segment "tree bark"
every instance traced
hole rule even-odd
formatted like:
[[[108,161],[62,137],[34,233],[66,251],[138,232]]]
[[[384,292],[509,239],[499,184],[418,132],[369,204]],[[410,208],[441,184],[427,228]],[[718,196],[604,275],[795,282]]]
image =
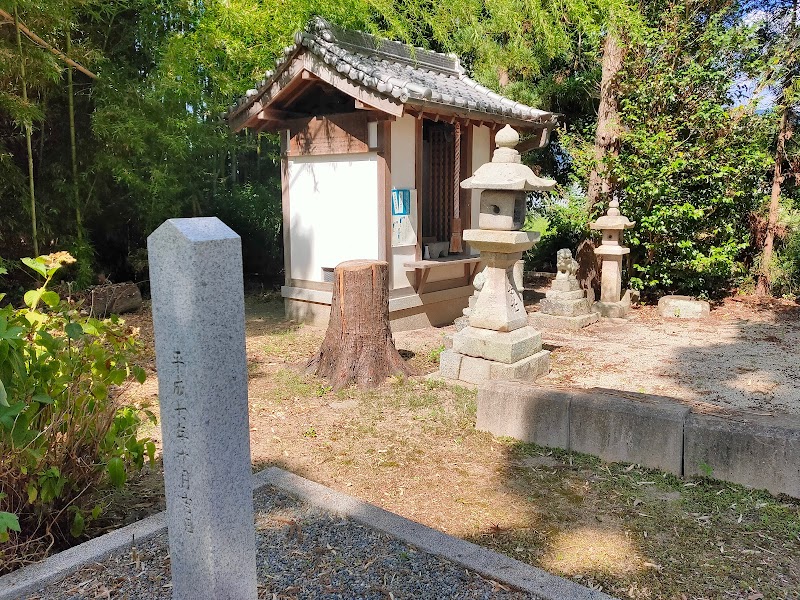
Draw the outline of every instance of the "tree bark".
[[[578,245],[575,258],[578,265],[578,271],[576,275],[582,289],[586,290],[586,294],[590,304],[592,304],[600,298],[600,293],[601,265],[595,253],[595,243],[590,239],[585,239]]]
[[[597,204],[604,201],[613,190],[614,183],[605,165],[608,156],[617,156],[619,152],[620,136],[618,81],[624,58],[625,49],[616,33],[608,32],[604,40],[600,94],[600,100],[594,149],[595,161],[590,175],[587,195],[588,207],[591,212]]]
[[[361,388],[373,388],[382,384],[388,375],[395,374],[409,375],[410,371],[394,345],[389,324],[388,262],[383,261],[355,260],[341,263],[335,268],[331,314],[326,335],[318,352],[308,364],[307,371],[327,379],[336,391],[354,382]]]
[[[29,191],[32,234],[32,243],[35,257],[39,255],[36,213],[35,191],[34,176],[34,165],[31,140],[32,128],[32,124],[29,120],[24,123],[25,131],[27,156]],[[22,50],[20,27],[16,2],[14,5],[14,21],[16,33],[16,41],[20,62],[20,72],[21,78],[23,103],[28,103],[25,62]]]
[[[67,70],[68,96],[68,111],[71,158],[73,198],[75,213],[77,238],[79,242],[83,241],[84,235],[80,203],[78,177],[78,170],[76,140],[74,101],[73,67],[68,65]],[[71,19],[72,15],[70,6],[69,16],[66,28],[66,54],[69,55],[71,51]]]
[[[756,289],[756,296],[769,296],[771,289],[771,273],[770,268],[773,255],[775,234],[779,214],[781,191],[781,185],[783,181],[782,168],[785,157],[785,143],[789,136],[790,122],[788,117],[789,107],[784,106],[779,129],[776,150],[768,219],[762,253],[760,269]]]

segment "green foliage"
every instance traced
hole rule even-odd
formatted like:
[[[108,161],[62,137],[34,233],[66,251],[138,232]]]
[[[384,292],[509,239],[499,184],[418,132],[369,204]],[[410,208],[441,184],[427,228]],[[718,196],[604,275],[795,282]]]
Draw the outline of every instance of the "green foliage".
[[[739,2],[664,0],[642,4],[624,0],[501,0],[434,3],[429,0],[325,0],[279,4],[271,0],[211,0],[206,2],[17,0],[22,21],[55,47],[64,48],[67,30],[71,35],[70,55],[100,75],[95,82],[75,73],[78,180],[72,187],[64,65],[51,54],[24,39],[21,57],[10,26],[0,36],[0,200],[5,212],[0,228],[0,253],[18,258],[29,252],[24,124],[32,123],[39,233],[43,244],[69,245],[80,260],[75,276],[80,287],[91,281],[94,267],[116,282],[141,272],[145,237],[168,217],[218,215],[242,235],[245,268],[267,280],[278,281],[283,266],[277,138],[273,135],[232,134],[219,116],[263,74],[313,15],[436,50],[457,53],[472,76],[487,86],[517,100],[562,113],[565,125],[548,148],[532,159],[565,186],[576,184],[584,190],[595,161],[594,140],[602,39],[608,31],[621,31],[630,49],[620,88],[624,136],[620,158],[610,166],[620,182],[623,211],[638,224],[627,240],[633,251],[632,282],[646,292],[720,293],[745,276],[755,261],[759,239],[749,235],[748,218],[764,214],[765,183],[775,141],[776,115],[739,111],[732,93],[743,74],[780,92],[780,106],[798,107],[797,40],[784,16],[794,7],[790,0],[760,0],[775,18],[748,24],[742,19],[754,13],[753,0]],[[538,211],[551,225],[529,262],[543,266],[560,246],[576,247],[580,229],[579,217],[549,206]],[[798,171],[797,135],[789,143],[786,168]],[[19,65],[25,63],[29,101],[22,101]],[[75,210],[80,207],[86,236],[80,236]],[[790,262],[775,266],[786,274]],[[782,192],[791,193],[789,177]]]
[[[772,269],[772,291],[776,296],[795,297],[800,296],[800,213],[794,213],[793,218],[787,226],[788,231],[773,262]]]
[[[144,381],[144,371],[132,363],[136,350],[135,334],[116,317],[103,321],[82,316],[77,306],[61,300],[56,293],[46,288],[60,267],[74,261],[66,252],[22,261],[45,280],[42,286],[25,294],[25,307],[17,309],[10,305],[0,308],[0,485],[5,492],[0,498],[0,573],[39,557],[54,544],[60,546],[81,535],[87,523],[99,515],[100,509],[87,506],[86,493],[105,481],[120,487],[125,482],[128,470],[142,467],[146,454],[152,459],[153,443],[135,436],[142,417],[137,409],[120,406],[120,397],[131,380]]]
[[[578,244],[591,235],[588,225],[590,220],[584,196],[576,194],[571,189],[566,198],[549,197],[542,200],[528,215],[524,229],[541,232],[541,239],[525,256],[526,268],[530,270],[542,270],[555,272],[556,268],[555,264],[556,254],[561,248],[570,248],[574,257]]]
[[[735,99],[729,95],[740,68],[738,57],[754,42],[747,28],[730,25],[731,10],[705,12],[695,4],[688,15],[684,3],[677,3],[669,10],[658,15],[658,28],[654,27],[627,63],[622,89],[621,119],[625,128],[619,159],[611,167],[623,190],[622,212],[638,224],[625,238],[632,250],[632,285],[648,293],[677,292],[715,296],[728,290],[738,276],[745,275],[750,243],[748,219],[751,211],[763,201],[763,178],[769,162],[762,133],[769,123],[769,116],[735,115],[729,108]]]
[[[441,354],[445,349],[445,345],[441,345],[431,350],[428,357],[430,362],[436,364],[440,363],[440,358]]]

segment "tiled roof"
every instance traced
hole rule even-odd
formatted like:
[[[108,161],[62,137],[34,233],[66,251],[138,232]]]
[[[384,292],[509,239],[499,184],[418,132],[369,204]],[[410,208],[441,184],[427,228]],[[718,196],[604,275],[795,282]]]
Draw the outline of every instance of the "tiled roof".
[[[280,75],[298,53],[304,49],[316,56],[340,74],[360,85],[406,104],[423,104],[435,111],[436,105],[534,122],[546,122],[555,119],[554,115],[503,97],[468,77],[455,55],[439,53],[376,37],[365,33],[345,30],[317,17],[311,21],[307,29],[295,34],[295,45],[286,48],[284,58],[278,60],[275,71],[269,71],[256,89],[252,89],[231,108],[228,115],[236,114],[257,99]]]

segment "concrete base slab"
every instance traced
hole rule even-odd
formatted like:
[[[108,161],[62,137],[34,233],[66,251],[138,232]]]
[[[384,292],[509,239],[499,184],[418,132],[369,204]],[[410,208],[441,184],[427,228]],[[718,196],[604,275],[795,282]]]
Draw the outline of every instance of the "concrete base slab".
[[[576,331],[598,321],[600,317],[598,313],[592,312],[582,315],[570,317],[562,316],[550,315],[539,312],[529,314],[528,322],[535,328],[538,329],[556,331]]]
[[[700,414],[691,414],[685,422],[684,469],[686,475],[704,475],[760,489],[765,489],[775,494],[784,493],[800,499],[800,417],[792,415],[768,416],[752,415],[729,417]]]
[[[455,333],[453,337],[453,347],[454,351],[464,355],[510,364],[521,360],[541,350],[541,334],[528,325],[509,332],[500,332],[472,327],[468,327]]]
[[[594,389],[584,392],[574,392],[570,408],[570,450],[594,455],[611,462],[631,462],[681,475],[683,471],[683,426],[690,409],[668,398],[609,390]]]
[[[508,436],[522,441],[545,446],[565,449],[569,449],[569,411],[571,395],[568,391],[530,386],[521,386],[515,382],[496,381],[488,383],[479,389],[477,401],[477,416],[476,429],[483,431],[487,431],[497,436]]]

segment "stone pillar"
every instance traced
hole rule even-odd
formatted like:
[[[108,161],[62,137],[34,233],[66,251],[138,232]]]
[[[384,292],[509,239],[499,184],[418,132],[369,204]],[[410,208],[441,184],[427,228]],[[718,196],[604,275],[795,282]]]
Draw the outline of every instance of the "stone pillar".
[[[168,530],[174,599],[256,600],[257,596],[255,548],[249,430],[241,242],[239,236],[217,218],[169,219],[148,237],[148,247],[159,393]]]

